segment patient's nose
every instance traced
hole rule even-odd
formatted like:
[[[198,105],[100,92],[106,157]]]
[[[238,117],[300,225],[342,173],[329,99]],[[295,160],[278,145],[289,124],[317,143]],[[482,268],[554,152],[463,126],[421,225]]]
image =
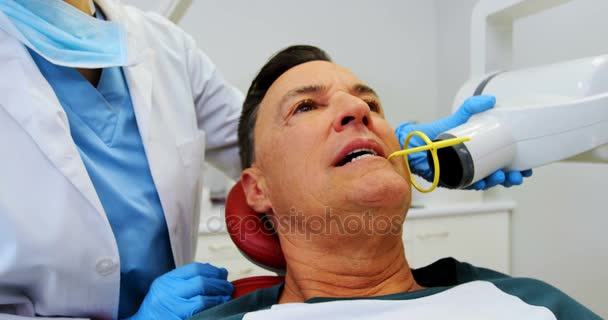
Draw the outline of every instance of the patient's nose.
[[[366,102],[354,96],[342,97],[342,98],[336,108],[339,109],[334,120],[333,125],[335,131],[339,132],[350,126],[354,126],[361,125],[368,128],[371,124],[370,109]]]

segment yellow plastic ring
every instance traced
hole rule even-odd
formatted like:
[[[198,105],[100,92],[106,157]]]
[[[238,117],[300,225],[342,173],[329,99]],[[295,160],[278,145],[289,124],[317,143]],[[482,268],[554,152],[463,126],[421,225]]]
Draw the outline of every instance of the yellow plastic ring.
[[[422,193],[428,193],[434,191],[438,185],[440,174],[440,169],[437,151],[438,149],[451,146],[470,140],[470,138],[468,137],[447,139],[439,142],[432,142],[423,132],[417,131],[413,131],[407,135],[404,141],[404,146],[408,146],[411,138],[416,135],[423,139],[426,144],[427,145],[398,151],[391,154],[387,159],[389,160],[396,156],[403,156],[409,173],[411,178],[411,183],[416,189]],[[427,151],[425,150],[430,150],[433,160],[434,168],[435,170],[432,184],[429,189],[424,189],[418,185],[414,178],[409,164],[408,155],[415,152]]]
[[[408,171],[409,171],[412,185],[421,193],[429,193],[433,191],[437,186],[439,182],[439,175],[440,173],[439,168],[439,164],[437,154],[437,149],[432,146],[432,141],[423,133],[419,131],[413,131],[407,136],[404,142],[405,147],[409,145],[409,141],[416,135],[423,139],[427,146],[430,146],[430,151],[432,155],[435,170],[432,184],[429,189],[423,189],[416,181],[413,174],[412,174],[407,155],[404,155],[405,160]]]

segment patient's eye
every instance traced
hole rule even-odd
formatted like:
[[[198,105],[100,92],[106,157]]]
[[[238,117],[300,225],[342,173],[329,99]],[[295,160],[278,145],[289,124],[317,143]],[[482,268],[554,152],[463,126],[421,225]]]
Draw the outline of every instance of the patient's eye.
[[[314,101],[310,100],[305,100],[300,102],[299,102],[295,108],[294,113],[294,114],[311,111],[316,109],[318,108],[318,104]]]
[[[364,102],[366,102],[370,110],[370,111],[379,113],[380,111],[380,106],[378,102],[374,100],[368,100]]]

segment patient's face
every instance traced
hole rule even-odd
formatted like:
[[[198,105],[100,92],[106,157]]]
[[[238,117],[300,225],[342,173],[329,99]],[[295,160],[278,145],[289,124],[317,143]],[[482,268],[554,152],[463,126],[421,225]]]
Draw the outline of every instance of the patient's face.
[[[286,72],[274,82],[261,103],[255,130],[256,159],[254,164],[264,176],[268,195],[274,212],[292,213],[296,210],[305,214],[319,214],[319,209],[335,208],[339,211],[362,212],[371,208],[394,208],[405,214],[410,202],[410,182],[403,160],[399,159],[389,161],[385,158],[400,147],[391,127],[385,120],[379,99],[372,90],[348,70],[335,64],[323,61],[315,61],[299,65]]]

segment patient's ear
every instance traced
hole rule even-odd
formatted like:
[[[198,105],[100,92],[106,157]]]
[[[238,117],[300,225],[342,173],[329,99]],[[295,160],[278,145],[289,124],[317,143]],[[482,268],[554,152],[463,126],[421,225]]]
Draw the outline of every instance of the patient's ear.
[[[270,200],[268,196],[264,178],[259,169],[255,167],[251,167],[244,170],[241,175],[241,180],[247,203],[253,210],[259,213],[267,213],[272,207]]]

